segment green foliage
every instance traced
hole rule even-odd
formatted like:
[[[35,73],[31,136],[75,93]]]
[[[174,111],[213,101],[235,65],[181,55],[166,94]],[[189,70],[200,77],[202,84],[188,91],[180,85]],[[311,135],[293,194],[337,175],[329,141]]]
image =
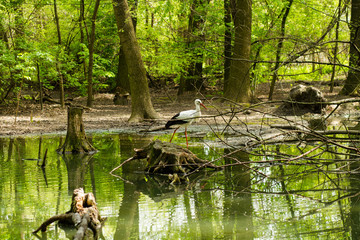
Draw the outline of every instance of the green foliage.
[[[72,0],[58,1],[58,11],[62,41],[61,47],[57,45],[58,40],[52,1],[26,2],[22,0],[0,3],[0,102],[8,91],[19,85],[22,78],[26,77],[26,86],[30,89],[36,89],[37,74],[36,63],[40,66],[40,74],[45,88],[57,90],[59,83],[59,70],[63,77],[65,88],[82,95],[86,94],[87,82],[86,64],[88,60],[87,37],[88,32],[84,26],[89,27],[94,2],[85,0],[85,20],[82,24],[83,39],[81,40],[79,17],[79,2]],[[199,1],[194,12],[194,19],[204,20],[193,32],[189,33],[189,22],[190,10],[193,6],[193,1],[167,0],[138,2],[136,7],[132,7],[132,16],[136,18],[136,32],[147,72],[155,79],[170,79],[177,83],[181,74],[186,72],[191,62],[199,60],[198,56],[202,56],[203,76],[210,87],[222,81],[224,58],[224,1]],[[287,1],[276,0],[272,1],[253,1],[252,12],[252,36],[251,57],[256,63],[251,71],[253,87],[260,83],[269,81],[272,75],[280,31],[282,17]],[[283,62],[292,56],[308,47],[322,36],[333,17],[338,5],[338,1],[294,1],[287,19],[280,61]],[[93,79],[95,91],[106,91],[115,85],[115,76],[118,68],[119,39],[111,1],[102,3],[97,16]],[[333,66],[312,64],[310,62],[333,62],[335,32],[334,28],[325,37],[321,43],[297,59],[298,63],[283,64],[277,71],[280,80],[328,80]],[[339,64],[348,64],[347,48],[348,50],[349,31],[344,12],[339,31],[339,53],[336,57]],[[346,68],[336,67],[336,78],[343,76],[347,72]],[[129,1],[130,6],[134,6],[135,1]]]

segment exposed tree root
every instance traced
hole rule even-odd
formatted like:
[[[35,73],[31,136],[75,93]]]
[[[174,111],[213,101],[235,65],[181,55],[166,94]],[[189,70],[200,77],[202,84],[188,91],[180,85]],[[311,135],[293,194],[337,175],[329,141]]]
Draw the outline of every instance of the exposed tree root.
[[[188,181],[188,179],[182,177],[186,174],[192,171],[198,170],[202,168],[210,168],[215,169],[219,168],[219,167],[205,160],[199,158],[189,150],[175,144],[157,140],[150,143],[149,145],[142,149],[135,149],[135,155],[122,163],[122,164],[115,168],[110,172],[111,174],[125,164],[133,160],[140,159],[147,159],[147,167],[143,170],[150,174],[168,174],[171,183],[181,183],[183,180]]]
[[[73,194],[71,208],[69,211],[64,214],[56,215],[48,219],[42,223],[40,227],[33,232],[35,234],[40,231],[45,232],[47,228],[47,226],[56,221],[59,221],[60,223],[72,225],[77,228],[77,232],[74,239],[85,239],[87,229],[90,228],[93,233],[94,239],[98,239],[102,225],[102,224],[106,219],[101,217],[98,211],[94,195],[91,193],[84,193],[84,191],[81,187],[77,189],[75,189]]]

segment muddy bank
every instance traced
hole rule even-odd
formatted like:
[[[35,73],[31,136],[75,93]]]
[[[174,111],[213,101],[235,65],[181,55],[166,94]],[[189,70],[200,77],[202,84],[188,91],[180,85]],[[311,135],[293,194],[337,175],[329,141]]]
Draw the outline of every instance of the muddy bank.
[[[94,107],[85,111],[83,115],[83,121],[87,132],[122,132],[137,133],[141,130],[157,126],[163,126],[172,116],[178,112],[194,108],[194,98],[205,98],[199,95],[187,95],[178,99],[172,98],[169,96],[176,96],[176,92],[152,92],[154,109],[161,115],[160,119],[130,125],[127,121],[131,113],[131,105],[126,106],[114,105],[113,100],[115,94],[96,94],[94,98]],[[62,109],[59,105],[46,102],[42,111],[39,104],[32,101],[22,100],[17,111],[15,105],[0,106],[0,136],[26,135],[30,134],[34,135],[48,133],[65,134],[67,125],[67,109]],[[226,124],[223,118],[227,121],[230,116],[220,116],[220,113],[229,111],[229,105],[223,103],[217,98],[213,98],[209,97],[204,103],[208,109],[202,112],[204,118],[199,122],[189,127],[189,131],[201,135],[213,130],[220,131],[222,125]],[[234,128],[239,128],[240,132],[247,129],[245,125],[253,126],[255,129],[269,125],[274,121],[279,122],[270,116],[260,113],[250,111],[238,114],[232,123]],[[286,99],[289,88],[292,84],[287,84],[279,87],[275,93],[274,100]],[[267,86],[264,84],[259,86],[257,94],[259,101],[266,101],[267,93]],[[279,106],[275,104],[268,104],[259,108],[261,111],[271,113]],[[338,98],[336,93],[329,93],[325,86],[322,90],[326,97],[331,100]],[[86,97],[78,97],[73,100],[74,104],[86,105]],[[165,134],[171,132],[170,130],[162,132],[155,134]],[[236,129],[232,134],[239,134]],[[207,116],[218,116],[216,117],[205,117]]]

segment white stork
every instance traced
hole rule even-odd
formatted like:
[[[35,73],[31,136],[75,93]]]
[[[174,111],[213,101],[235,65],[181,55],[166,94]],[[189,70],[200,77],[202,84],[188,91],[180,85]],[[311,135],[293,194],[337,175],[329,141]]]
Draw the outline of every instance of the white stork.
[[[191,124],[195,119],[201,116],[201,111],[200,106],[205,107],[203,108],[207,109],[200,99],[196,99],[194,103],[195,103],[196,109],[194,110],[180,111],[182,112],[178,113],[174,116],[166,123],[165,128],[168,129],[171,127],[175,127],[175,129],[171,138],[170,141],[171,142],[173,138],[175,133],[181,126],[185,126],[185,134],[187,147],[188,147],[187,130],[187,126]]]

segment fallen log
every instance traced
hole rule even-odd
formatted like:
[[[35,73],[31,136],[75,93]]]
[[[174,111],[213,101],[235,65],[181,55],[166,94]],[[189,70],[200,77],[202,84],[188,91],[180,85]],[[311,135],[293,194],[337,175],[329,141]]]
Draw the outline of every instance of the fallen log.
[[[150,143],[149,145],[142,149],[134,149],[135,155],[125,161],[117,167],[113,169],[110,173],[111,174],[125,164],[131,161],[138,159],[147,159],[147,164],[144,170],[147,174],[167,174],[171,183],[180,183],[185,180],[188,181],[188,179],[182,177],[188,173],[205,168],[217,169],[221,168],[205,160],[199,158],[193,153],[189,150],[175,144],[167,142],[161,142],[159,139]]]
[[[71,209],[67,212],[63,214],[53,216],[48,219],[41,224],[39,228],[32,232],[35,234],[40,231],[45,232],[47,228],[47,226],[56,221],[59,221],[59,223],[71,225],[77,228],[77,231],[74,239],[84,239],[87,230],[91,229],[93,233],[94,239],[98,239],[102,225],[106,218],[102,218],[98,210],[94,195],[91,193],[85,193],[82,187],[74,190],[72,198]]]

